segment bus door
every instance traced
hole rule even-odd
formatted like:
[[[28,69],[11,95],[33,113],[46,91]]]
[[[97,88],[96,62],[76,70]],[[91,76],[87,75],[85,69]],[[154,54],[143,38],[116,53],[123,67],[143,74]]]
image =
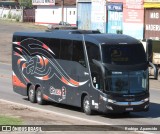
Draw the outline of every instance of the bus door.
[[[100,67],[97,66],[94,62],[94,60],[99,61],[100,61],[100,53],[99,46],[95,44],[90,42],[86,42],[86,47],[88,56],[89,66],[91,74],[91,88],[92,88],[90,93],[92,98],[90,98],[91,100],[91,104],[93,109],[99,109],[99,97],[101,90],[102,92],[103,86],[103,81]]]
[[[73,41],[72,58],[72,66],[71,75],[74,81],[72,82],[75,82],[75,86],[73,91],[72,94],[72,98],[71,103],[74,103],[74,105],[79,106],[81,106],[81,93],[88,89],[89,77],[89,70],[88,70],[84,51],[83,42],[81,41]]]

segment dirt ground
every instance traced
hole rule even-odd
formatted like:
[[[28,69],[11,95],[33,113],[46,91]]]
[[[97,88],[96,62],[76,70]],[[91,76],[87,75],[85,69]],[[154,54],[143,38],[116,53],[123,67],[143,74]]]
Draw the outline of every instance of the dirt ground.
[[[76,121],[76,119],[73,120],[66,117],[61,116],[47,112],[31,108],[27,106],[18,105],[16,104],[8,103],[4,101],[0,100],[0,115],[5,115],[13,117],[16,117],[22,119],[23,123],[23,125],[84,125],[88,125],[88,122],[78,120]],[[76,124],[74,123],[76,122]],[[91,124],[93,124],[92,122]]]

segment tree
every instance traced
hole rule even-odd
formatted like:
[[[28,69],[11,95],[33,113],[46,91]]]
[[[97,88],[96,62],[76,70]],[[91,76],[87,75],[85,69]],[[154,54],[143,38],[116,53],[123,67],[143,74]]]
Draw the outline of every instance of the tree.
[[[19,0],[19,2],[20,6],[27,7],[32,7],[32,0]]]

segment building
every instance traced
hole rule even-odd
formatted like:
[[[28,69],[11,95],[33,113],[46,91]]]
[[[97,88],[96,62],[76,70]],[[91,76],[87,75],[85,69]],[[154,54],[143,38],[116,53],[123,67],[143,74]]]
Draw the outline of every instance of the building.
[[[144,39],[154,39],[159,40],[160,38],[160,0],[144,0],[144,10],[145,14],[144,19]]]
[[[160,40],[160,23],[159,25],[160,19],[160,0],[108,0],[106,4],[115,9],[115,4],[117,7],[117,9],[121,9],[120,6],[122,3],[122,9],[119,13],[119,10],[116,14],[116,11],[110,11],[108,7],[108,17],[107,23],[108,21],[107,29],[108,27],[107,32],[109,33],[111,32],[112,33],[115,31],[112,29],[117,28],[119,27],[114,27],[120,25],[123,33],[134,37],[141,40],[152,39]],[[119,17],[120,19],[122,23],[119,23]],[[123,14],[118,14],[121,12]],[[119,8],[118,6],[119,4]]]
[[[61,21],[67,22],[73,26],[76,26],[76,20],[77,16],[76,7],[76,0],[32,0],[32,5],[38,6],[37,7],[35,11],[35,23],[38,24],[42,25],[55,24],[59,24],[60,20]]]
[[[86,30],[90,29],[94,30],[98,30],[103,33],[123,33],[129,35],[138,39],[143,39],[144,29],[144,9],[143,4],[144,0],[84,0],[77,0],[78,22],[78,28],[86,29]],[[82,12],[85,10],[86,10],[84,16]]]
[[[0,0],[0,7],[14,7],[19,5],[17,0]]]
[[[107,32],[106,31],[106,0],[77,0],[77,19],[78,29],[89,30],[98,30],[103,33]]]
[[[18,2],[18,0],[0,0],[0,2],[3,1],[9,1]]]

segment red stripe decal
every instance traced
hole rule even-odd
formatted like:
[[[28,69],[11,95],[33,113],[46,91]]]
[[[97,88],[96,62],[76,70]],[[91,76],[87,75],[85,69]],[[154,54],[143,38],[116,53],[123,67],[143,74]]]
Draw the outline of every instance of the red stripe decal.
[[[48,100],[49,97],[47,95],[43,94],[43,98],[46,100]]]
[[[63,77],[61,79],[62,82],[68,85],[68,81]]]
[[[49,78],[49,76],[47,75],[43,77],[43,80],[48,80]]]
[[[42,46],[42,47],[48,50],[49,49],[48,46],[47,47],[44,43]]]
[[[22,83],[16,75],[12,75],[12,79],[13,85],[24,88],[26,88],[26,85]]]
[[[74,85],[79,86],[79,82],[76,81],[72,79],[70,79],[70,83],[72,83]]]

